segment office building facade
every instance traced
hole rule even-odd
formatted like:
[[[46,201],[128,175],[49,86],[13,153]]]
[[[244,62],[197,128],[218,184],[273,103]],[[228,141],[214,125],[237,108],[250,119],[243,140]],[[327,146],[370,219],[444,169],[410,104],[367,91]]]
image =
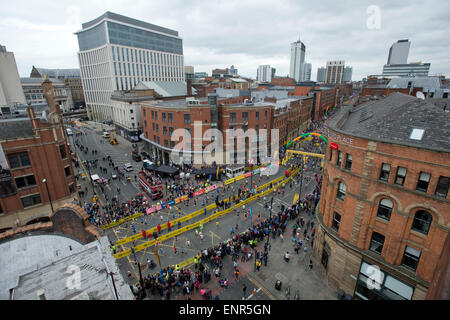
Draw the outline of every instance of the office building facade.
[[[418,63],[401,64],[389,65],[384,65],[383,70],[383,76],[401,76],[399,77],[408,76],[428,76],[431,63]]]
[[[141,81],[184,81],[183,43],[177,31],[172,30],[109,12],[82,25],[82,30],[77,32],[79,47],[78,56],[84,93],[90,118],[98,121],[112,119],[111,94],[116,90],[130,90]]]
[[[14,55],[12,52],[8,52],[5,46],[0,46],[0,106],[4,111],[9,110],[15,105],[24,105],[26,102],[25,96],[23,92],[17,67]]]
[[[389,51],[388,60],[387,59],[387,64],[407,64],[407,61],[411,42],[406,39],[407,40],[400,40],[392,45]]]

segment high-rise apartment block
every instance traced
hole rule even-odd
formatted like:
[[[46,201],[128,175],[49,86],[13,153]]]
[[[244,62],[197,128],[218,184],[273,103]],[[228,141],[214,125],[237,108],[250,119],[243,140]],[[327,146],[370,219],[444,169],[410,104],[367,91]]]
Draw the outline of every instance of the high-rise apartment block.
[[[272,69],[270,65],[260,65],[257,70],[257,80],[263,82],[268,82],[270,83],[275,73],[275,69],[273,67]]]
[[[289,77],[294,79],[298,82],[302,81],[302,75],[303,77],[302,71],[304,66],[305,58],[306,46],[299,40],[291,44],[291,53],[290,68],[290,72]]]
[[[327,61],[326,68],[326,83],[332,84],[341,83],[342,83],[343,78],[345,61]]]
[[[303,66],[303,70],[302,81],[310,81],[311,79],[311,71],[312,67],[311,63],[305,63]]]
[[[137,20],[110,12],[107,12],[101,16],[82,25],[82,30],[77,32],[79,47],[78,55],[84,92],[89,116],[97,120],[105,120],[112,119],[111,94],[116,90],[129,90],[142,81],[184,81],[183,56],[183,43],[177,31],[154,25],[143,21]]]

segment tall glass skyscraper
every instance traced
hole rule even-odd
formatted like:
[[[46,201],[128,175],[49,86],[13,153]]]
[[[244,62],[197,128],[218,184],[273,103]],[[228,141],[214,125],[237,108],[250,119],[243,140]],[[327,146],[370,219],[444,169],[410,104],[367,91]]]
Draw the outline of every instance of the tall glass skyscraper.
[[[290,68],[290,72],[289,76],[294,79],[298,82],[303,80],[303,70],[305,59],[305,53],[306,49],[304,44],[299,40],[291,44],[291,53]]]
[[[141,81],[184,81],[183,42],[176,31],[110,12],[107,12],[101,16],[89,22],[82,24],[82,30],[75,33],[78,37],[79,51],[78,55],[82,82],[87,107],[90,118],[96,120],[109,120],[113,118],[112,111],[111,94],[116,90],[130,90]]]

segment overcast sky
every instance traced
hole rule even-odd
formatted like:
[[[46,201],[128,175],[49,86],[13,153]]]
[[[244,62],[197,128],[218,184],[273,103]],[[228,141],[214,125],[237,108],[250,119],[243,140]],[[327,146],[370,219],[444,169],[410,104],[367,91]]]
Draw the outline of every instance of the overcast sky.
[[[62,1],[48,0],[33,1],[29,0],[0,0],[0,44],[5,45],[9,51],[14,52],[20,76],[28,77],[33,65],[44,68],[78,68],[78,42],[74,32],[81,30],[81,24],[110,11],[178,31],[183,41],[185,65],[193,65],[196,71],[210,72],[215,68],[225,68],[234,65],[240,75],[255,78],[258,65],[268,64],[277,69],[277,75],[285,76],[289,73],[290,55],[290,43],[299,39],[306,45],[306,61],[312,63],[312,80],[316,80],[317,67],[325,66],[327,60],[345,60],[345,64],[353,67],[353,80],[358,80],[370,74],[380,74],[387,60],[389,47],[399,39],[409,39],[411,43],[408,62],[421,61],[431,63],[430,75],[439,74],[450,76],[450,24],[448,20],[450,1],[444,0],[377,1],[293,0],[143,0],[122,1],[116,0],[66,0]]]

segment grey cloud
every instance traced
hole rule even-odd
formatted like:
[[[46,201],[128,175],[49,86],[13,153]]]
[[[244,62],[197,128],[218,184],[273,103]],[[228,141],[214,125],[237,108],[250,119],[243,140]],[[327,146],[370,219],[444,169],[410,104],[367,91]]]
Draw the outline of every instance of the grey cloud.
[[[306,45],[306,60],[312,63],[312,76],[314,80],[317,68],[331,59],[342,59],[353,68],[354,79],[359,79],[373,73],[380,73],[386,60],[390,45],[399,39],[407,38],[411,39],[410,62],[419,59],[432,64],[431,73],[443,73],[450,76],[449,52],[450,46],[448,39],[450,28],[447,18],[450,6],[447,1],[393,1],[387,0],[345,1],[251,0],[232,1],[174,0],[157,1],[135,0],[131,7],[127,1],[88,0],[60,2],[45,0],[39,2],[18,0],[3,6],[0,18],[1,43],[15,53],[20,75],[28,75],[32,64],[45,67],[73,67],[78,65],[76,53],[78,49],[76,37],[71,29],[65,30],[68,22],[77,18],[71,15],[79,9],[79,23],[89,21],[108,10],[177,30],[183,38],[186,64],[193,65],[196,70],[211,72],[212,68],[235,66],[242,75],[255,77],[258,64],[269,64],[278,69],[276,74],[285,75],[289,72],[290,43],[300,38]],[[368,15],[366,10],[370,4],[380,7],[381,30],[369,30],[366,25]],[[15,21],[9,24],[4,21]]]

